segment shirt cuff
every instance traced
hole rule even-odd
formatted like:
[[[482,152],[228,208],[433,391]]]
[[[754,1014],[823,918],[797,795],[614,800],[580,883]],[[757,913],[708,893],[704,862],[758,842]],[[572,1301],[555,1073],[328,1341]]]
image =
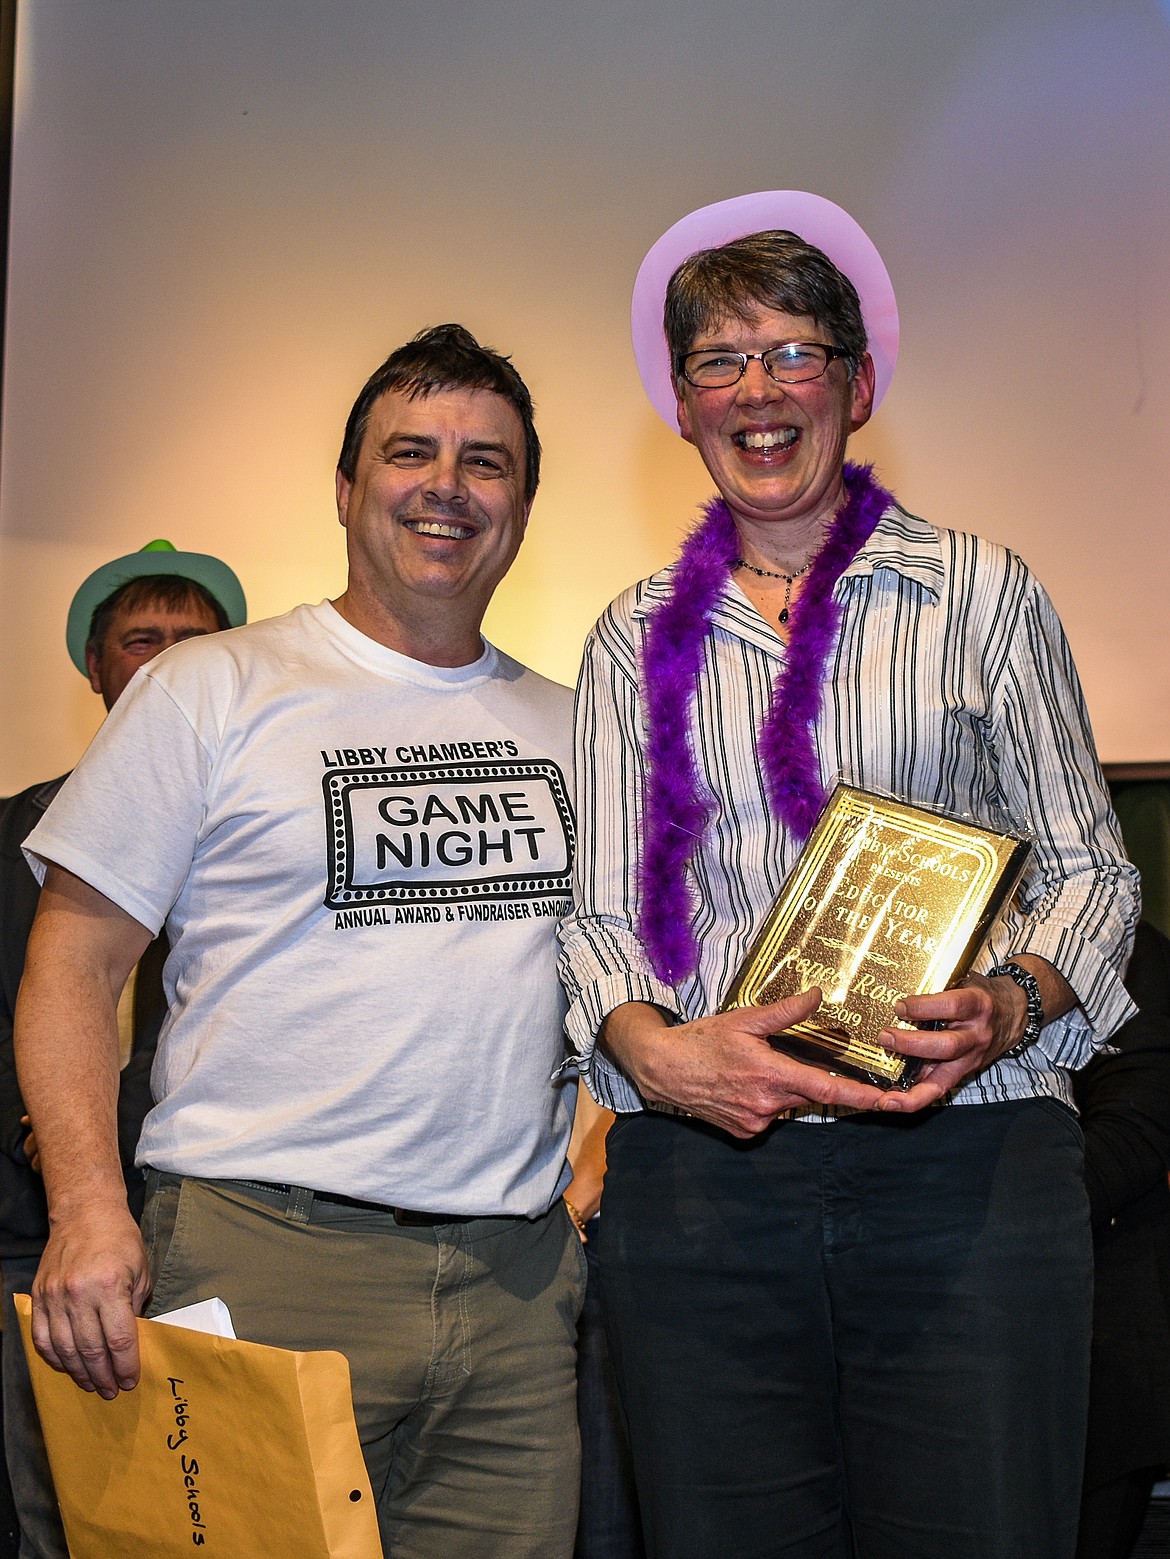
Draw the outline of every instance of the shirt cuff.
[[[1076,996],[1079,1006],[1042,1028],[1040,1043],[1050,1059],[1064,1066],[1079,1067],[1137,1010],[1115,969],[1098,948],[1073,931],[1049,925],[1025,929],[1013,939],[1011,951],[1002,956],[1029,954],[1046,959],[1064,978]]]
[[[643,1110],[645,1106],[640,1094],[619,1068],[596,1048],[597,1035],[606,1017],[618,1007],[631,1002],[640,1002],[656,1006],[682,1020],[684,1016],[674,989],[649,974],[629,972],[602,977],[582,987],[570,1007],[566,1020],[566,1030],[576,1054],[567,1065],[575,1065],[596,1102],[618,1114]]]

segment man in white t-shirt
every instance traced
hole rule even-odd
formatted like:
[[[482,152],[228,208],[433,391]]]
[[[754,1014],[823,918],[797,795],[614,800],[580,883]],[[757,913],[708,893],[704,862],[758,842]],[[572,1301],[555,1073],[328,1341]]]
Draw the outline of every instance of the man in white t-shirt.
[[[573,827],[565,783],[571,755],[570,695],[484,643],[479,628],[492,593],[517,554],[537,484],[540,453],[529,394],[510,363],[451,324],[422,333],[376,370],[349,415],[336,481],[350,562],[343,596],[167,653],[138,676],[27,845],[30,862],[47,872],[18,1011],[17,1059],[41,1150],[54,1227],[33,1289],[35,1344],[49,1362],[108,1399],[138,1380],[134,1317],[220,1294],[242,1337],[283,1347],[340,1349],[350,1360],[357,1420],[388,1553],[546,1559],[572,1552],[575,1512],[574,1340],[585,1263],[561,1199],[573,1095],[551,1079],[562,1056],[562,1001],[554,974],[554,926],[566,907]],[[142,1238],[125,1208],[112,1115],[117,990],[143,946],[165,921],[172,950],[163,976],[169,1000],[138,1159],[149,1170]]]

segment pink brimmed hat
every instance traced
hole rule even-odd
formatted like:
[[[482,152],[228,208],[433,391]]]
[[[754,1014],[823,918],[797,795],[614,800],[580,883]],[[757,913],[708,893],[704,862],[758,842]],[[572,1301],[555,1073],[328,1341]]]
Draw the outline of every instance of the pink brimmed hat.
[[[642,383],[653,406],[670,428],[678,432],[676,401],[671,379],[669,352],[663,328],[663,307],[667,285],[676,268],[691,255],[759,231],[780,229],[792,232],[821,250],[851,280],[859,296],[876,378],[874,409],[880,403],[892,379],[899,343],[899,319],[893,286],[879,252],[859,224],[841,208],[817,194],[790,190],[751,193],[706,206],[682,218],[657,240],[644,258],[633,287],[631,326],[635,356]]]

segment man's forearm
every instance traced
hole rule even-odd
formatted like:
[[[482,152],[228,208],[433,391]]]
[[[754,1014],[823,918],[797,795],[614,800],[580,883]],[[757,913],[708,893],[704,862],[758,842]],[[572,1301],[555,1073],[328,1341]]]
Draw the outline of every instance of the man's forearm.
[[[50,1235],[33,1286],[33,1339],[38,1352],[54,1367],[68,1372],[79,1386],[110,1398],[138,1383],[139,1364],[135,1316],[142,1314],[151,1286],[142,1240],[128,1207],[118,1154],[116,1112],[118,1080],[117,999],[127,975],[150,940],[149,932],[99,893],[65,871],[51,869],[30,940],[16,1018],[16,1061],[42,1159],[50,1217]]]
[[[85,976],[74,970],[58,970],[58,979],[34,980],[18,1006],[17,1051],[22,1087],[45,1169],[45,1185],[51,1219],[72,1215],[97,1200],[113,1200],[125,1194],[117,1145],[117,1034],[115,1018],[112,1063],[102,1008]]]
[[[126,926],[129,916],[85,913],[92,890],[65,874],[55,874],[46,888],[30,940],[17,1008],[15,1046],[21,1086],[42,1155],[51,1217],[70,1216],[86,1204],[122,1199],[124,1191],[117,1144],[118,1051],[117,999],[134,957],[137,938]]]

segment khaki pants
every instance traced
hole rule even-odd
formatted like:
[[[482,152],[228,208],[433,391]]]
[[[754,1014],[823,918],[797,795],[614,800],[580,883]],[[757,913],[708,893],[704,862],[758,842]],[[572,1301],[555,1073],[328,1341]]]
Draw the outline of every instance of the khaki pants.
[[[148,1315],[218,1295],[226,1302],[242,1339],[296,1349],[338,1349],[349,1359],[358,1430],[374,1493],[386,1559],[555,1559],[572,1554],[577,1510],[578,1444],[575,1411],[575,1338],[586,1273],[582,1247],[561,1203],[540,1219],[480,1218],[429,1227],[398,1226],[390,1214],[320,1202],[309,1192],[258,1189],[243,1182],[187,1179],[150,1171],[143,1227],[155,1286]]]

